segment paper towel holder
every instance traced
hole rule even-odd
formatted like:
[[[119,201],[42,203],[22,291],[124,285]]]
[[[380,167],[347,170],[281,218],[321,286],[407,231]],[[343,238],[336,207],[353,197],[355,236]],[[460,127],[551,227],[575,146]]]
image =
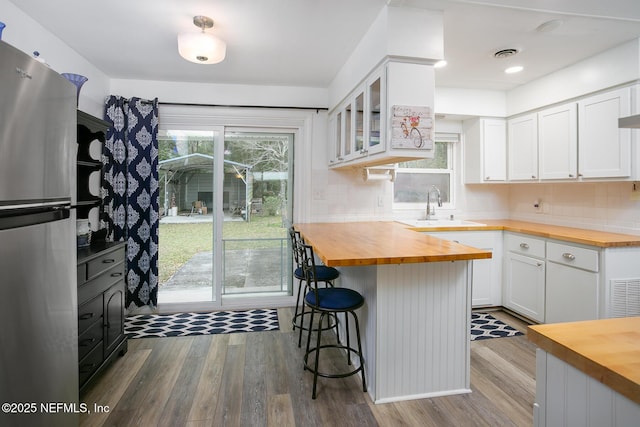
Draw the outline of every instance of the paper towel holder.
[[[396,168],[393,166],[384,166],[382,167],[366,167],[362,169],[362,177],[364,182],[375,181],[387,181],[394,182],[396,177]]]

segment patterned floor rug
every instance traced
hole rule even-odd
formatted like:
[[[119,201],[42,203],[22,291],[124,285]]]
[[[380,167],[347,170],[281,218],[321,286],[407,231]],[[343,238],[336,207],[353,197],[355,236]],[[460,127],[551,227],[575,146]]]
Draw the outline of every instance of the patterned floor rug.
[[[131,338],[168,337],[200,335],[279,330],[278,318],[276,309],[255,309],[242,311],[225,311],[205,313],[181,313],[166,315],[149,314],[128,316],[125,321],[125,333]]]
[[[477,313],[472,313],[471,338],[472,341],[494,338],[518,336],[523,334],[517,330],[509,326],[487,313]]]

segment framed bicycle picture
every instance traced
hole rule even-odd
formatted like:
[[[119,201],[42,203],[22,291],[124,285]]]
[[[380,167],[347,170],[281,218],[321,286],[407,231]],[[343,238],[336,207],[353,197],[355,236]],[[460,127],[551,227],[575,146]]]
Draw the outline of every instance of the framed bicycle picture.
[[[433,119],[431,107],[409,106],[400,106],[396,105],[392,107],[391,133],[391,148],[400,149],[433,150],[434,146],[433,137]]]

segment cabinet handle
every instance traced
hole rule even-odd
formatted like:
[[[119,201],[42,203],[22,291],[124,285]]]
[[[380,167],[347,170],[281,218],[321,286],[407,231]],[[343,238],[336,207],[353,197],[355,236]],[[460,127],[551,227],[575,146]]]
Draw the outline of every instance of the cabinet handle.
[[[457,243],[461,243],[457,240],[453,240],[453,242]]]
[[[534,175],[532,175],[531,178],[534,179],[537,177]]]
[[[79,317],[80,320],[87,320],[92,318],[93,316],[94,318],[94,313],[86,313],[80,316]]]
[[[575,260],[575,255],[574,255],[570,253],[564,253],[563,252],[562,257],[569,260]]]
[[[487,176],[486,175],[485,180],[489,180],[490,178],[491,177]]]
[[[526,243],[520,243],[520,248],[525,249],[529,249],[529,245]]]
[[[538,262],[537,265],[539,267],[543,265],[543,263]]]
[[[567,175],[571,178],[572,178],[575,176],[572,174]]]
[[[118,277],[122,276],[122,272],[115,272],[111,274],[111,277]]]
[[[83,346],[88,346],[96,341],[95,337],[90,339],[86,339],[82,341],[81,341],[79,345],[85,347]]]
[[[114,263],[115,261],[115,259],[106,259],[102,261],[102,263],[107,264]]]

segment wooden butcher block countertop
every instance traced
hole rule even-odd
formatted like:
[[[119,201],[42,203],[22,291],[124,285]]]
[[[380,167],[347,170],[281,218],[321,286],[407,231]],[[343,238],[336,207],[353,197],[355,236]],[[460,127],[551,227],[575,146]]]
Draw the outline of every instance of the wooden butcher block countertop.
[[[621,318],[528,326],[528,338],[540,348],[604,384],[633,401],[640,404],[640,317]]]
[[[416,233],[402,224],[394,222],[350,222],[346,223],[309,223],[295,224],[295,229],[299,231],[306,242],[314,248],[314,253],[328,266],[347,266],[455,261],[492,258],[491,252],[440,239],[421,233]]]
[[[501,230],[513,232],[517,232],[552,239],[560,240],[605,248],[610,247],[619,247],[640,246],[640,235],[633,235],[607,232],[585,229],[552,225],[514,220],[478,220],[474,219],[471,221],[483,224],[483,226],[459,227],[461,226],[439,227],[413,227],[412,229],[418,231],[450,231],[454,230],[465,231],[474,231]]]

